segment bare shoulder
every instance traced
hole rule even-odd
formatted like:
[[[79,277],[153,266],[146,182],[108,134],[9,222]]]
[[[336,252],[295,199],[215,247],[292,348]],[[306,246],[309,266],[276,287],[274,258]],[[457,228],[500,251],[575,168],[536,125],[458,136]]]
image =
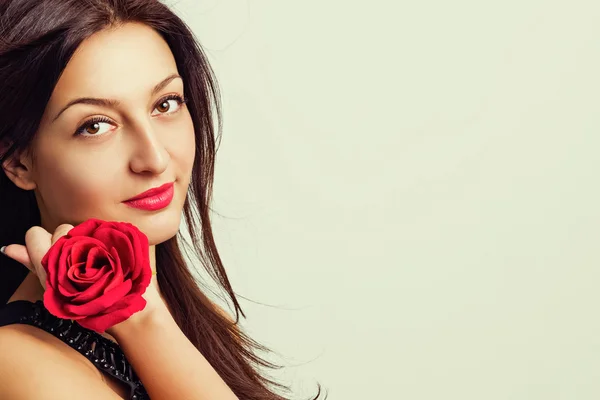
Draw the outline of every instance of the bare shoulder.
[[[121,398],[104,383],[99,371],[90,364],[78,353],[52,335],[40,329],[31,326],[19,324],[14,324],[0,327],[0,398],[19,400],[39,399],[42,392],[46,400],[65,399],[116,400]]]

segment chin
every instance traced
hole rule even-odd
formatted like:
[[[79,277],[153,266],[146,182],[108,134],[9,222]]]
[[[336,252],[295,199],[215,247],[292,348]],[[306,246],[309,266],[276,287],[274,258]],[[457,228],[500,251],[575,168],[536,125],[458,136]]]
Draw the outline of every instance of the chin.
[[[155,245],[166,241],[176,235],[179,231],[181,220],[181,210],[169,210],[169,211],[155,215],[135,218],[135,221],[130,221],[148,236],[149,245]]]
[[[125,220],[137,226],[140,230],[146,234],[150,245],[155,245],[166,241],[174,236],[179,232],[182,216],[183,206],[182,197],[177,189],[177,181],[174,198],[168,206],[161,210],[153,211],[146,213],[145,211],[129,208]]]

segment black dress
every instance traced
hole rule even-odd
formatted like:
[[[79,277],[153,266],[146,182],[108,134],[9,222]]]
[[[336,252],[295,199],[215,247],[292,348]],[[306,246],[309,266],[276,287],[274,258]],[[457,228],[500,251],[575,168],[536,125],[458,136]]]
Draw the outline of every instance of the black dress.
[[[120,347],[115,343],[96,332],[85,328],[73,321],[59,318],[53,315],[44,307],[43,303],[40,299],[34,303],[26,300],[17,300],[4,305],[0,306],[0,326],[17,323],[30,325],[40,328],[56,337],[83,355],[89,360],[100,370],[108,373],[112,376],[125,383],[130,387],[130,399],[141,400],[150,399],[142,383],[129,363]]]

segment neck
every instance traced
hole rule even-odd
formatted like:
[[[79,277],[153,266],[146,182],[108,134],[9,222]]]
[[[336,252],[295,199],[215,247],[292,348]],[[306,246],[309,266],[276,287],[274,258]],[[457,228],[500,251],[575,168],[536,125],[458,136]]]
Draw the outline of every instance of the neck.
[[[149,248],[149,252],[150,266],[153,273],[156,273],[156,263],[155,250],[156,246],[155,245],[151,245]]]

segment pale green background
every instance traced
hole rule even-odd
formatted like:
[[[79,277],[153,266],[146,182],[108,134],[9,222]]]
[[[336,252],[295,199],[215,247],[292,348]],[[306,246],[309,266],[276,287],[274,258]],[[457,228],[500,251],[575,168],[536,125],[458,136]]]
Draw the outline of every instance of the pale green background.
[[[330,399],[591,400],[600,398],[600,258],[599,123],[600,89],[600,8],[598,1],[466,1],[232,0],[214,1],[186,0],[174,5],[206,48],[223,90],[225,121],[215,180],[214,223],[218,245],[237,293],[266,306],[241,299],[249,319],[242,323],[255,337],[286,357],[275,359],[292,366],[275,375],[293,384],[298,399],[308,397],[318,380],[330,389]]]

